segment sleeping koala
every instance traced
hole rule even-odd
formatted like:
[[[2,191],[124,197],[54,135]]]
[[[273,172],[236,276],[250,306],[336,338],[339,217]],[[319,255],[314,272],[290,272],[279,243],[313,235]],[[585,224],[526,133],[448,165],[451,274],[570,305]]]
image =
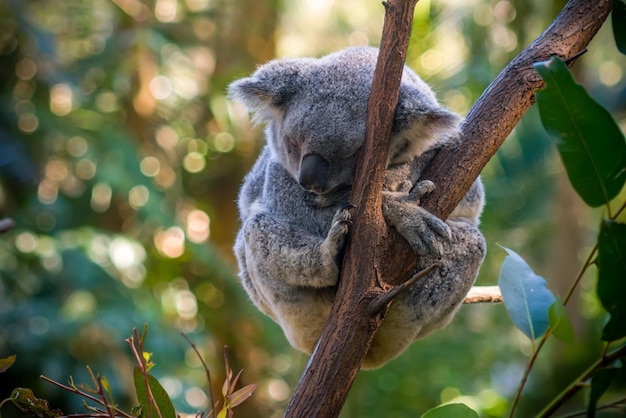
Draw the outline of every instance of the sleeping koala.
[[[254,112],[255,121],[265,123],[266,146],[243,183],[238,202],[242,223],[234,248],[238,260],[242,284],[257,307],[280,325],[292,346],[310,354],[315,346],[331,310],[338,283],[342,251],[350,220],[349,199],[358,156],[365,137],[366,108],[378,52],[376,48],[356,47],[319,58],[275,60],[262,66],[250,77],[231,83],[229,97],[242,101]],[[420,269],[438,262],[439,267],[398,296],[387,313],[362,364],[363,369],[379,367],[402,352],[414,341],[444,326],[449,322],[473,284],[485,252],[484,238],[477,227],[483,204],[483,186],[478,179],[448,220],[443,222],[420,207],[419,199],[434,188],[432,181],[417,181],[439,146],[458,133],[459,118],[438,103],[432,90],[409,68],[405,66],[387,161],[382,211],[387,223],[398,230],[419,256]]]

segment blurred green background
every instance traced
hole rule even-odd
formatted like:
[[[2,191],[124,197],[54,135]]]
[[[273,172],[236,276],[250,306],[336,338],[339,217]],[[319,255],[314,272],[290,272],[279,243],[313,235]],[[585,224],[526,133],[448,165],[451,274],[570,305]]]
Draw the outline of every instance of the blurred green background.
[[[263,144],[260,128],[250,125],[246,109],[225,99],[225,86],[273,57],[321,55],[350,45],[379,44],[384,10],[379,0],[0,0],[0,217],[12,217],[18,226],[9,234],[0,235],[0,358],[17,353],[16,365],[0,376],[0,400],[8,397],[15,386],[29,387],[66,413],[83,412],[80,399],[38,379],[41,374],[64,383],[73,375],[75,382],[88,382],[85,365],[108,377],[120,405],[132,407],[132,359],[125,338],[146,322],[150,326],[146,345],[157,365],[153,371],[170,393],[180,414],[192,414],[208,405],[204,370],[179,331],[186,332],[204,353],[217,387],[223,380],[223,345],[230,346],[232,368],[244,369],[242,384],[258,383],[255,395],[234,411],[238,417],[280,417],[308,358],[290,348],[278,327],[253,308],[238,283],[231,248],[238,225],[235,201],[239,185]],[[359,373],[341,417],[414,417],[445,401],[463,401],[487,417],[504,416],[526,364],[530,344],[509,320],[502,305],[465,305],[449,327],[414,346],[381,370]],[[490,248],[478,280],[482,285],[495,285],[504,253],[496,244],[507,246],[525,257],[555,293],[564,296],[594,241],[601,212],[588,210],[570,188],[552,144],[543,131],[533,107],[483,172],[488,201],[481,225]],[[565,1],[421,0],[417,7],[407,63],[435,88],[443,104],[464,115],[497,73],[555,17]],[[520,416],[531,416],[586,367],[599,350],[598,335],[605,317],[595,295],[593,268],[568,307],[577,332],[577,342],[570,347],[551,340],[537,363],[521,402]],[[572,71],[596,99],[611,110],[623,128],[626,123],[626,59],[615,50],[609,20]],[[11,404],[0,411],[7,417],[20,415]]]

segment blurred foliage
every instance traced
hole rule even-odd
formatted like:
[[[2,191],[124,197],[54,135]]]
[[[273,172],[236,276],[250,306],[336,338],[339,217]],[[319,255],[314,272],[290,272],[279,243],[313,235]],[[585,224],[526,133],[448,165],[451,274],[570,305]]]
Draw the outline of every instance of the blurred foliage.
[[[0,398],[7,398],[15,386],[32,387],[37,396],[50,400],[52,408],[79,411],[77,400],[38,380],[40,373],[63,383],[71,374],[77,382],[88,380],[85,364],[109,378],[116,401],[132,406],[132,360],[123,340],[131,328],[150,322],[151,330],[147,343],[156,354],[160,382],[169,392],[178,411],[192,413],[207,405],[203,369],[177,329],[190,335],[216,374],[221,370],[222,345],[230,346],[233,369],[245,369],[241,384],[256,383],[259,387],[252,398],[237,408],[237,416],[280,417],[307,359],[290,348],[278,327],[253,308],[237,282],[231,247],[238,224],[235,201],[239,185],[263,143],[259,129],[250,125],[245,109],[225,100],[224,86],[275,56],[320,55],[350,45],[379,43],[383,13],[380,2],[317,0],[0,0],[0,217],[12,216],[17,225],[13,232],[0,236],[0,359],[17,353],[16,363],[0,377]],[[414,416],[446,401],[465,402],[486,417],[504,415],[524,367],[529,344],[507,319],[502,305],[465,305],[450,326],[412,348],[383,369],[359,374],[342,417]],[[478,283],[494,284],[505,253],[494,244],[500,243],[523,255],[556,293],[564,293],[597,235],[597,216],[574,197],[552,148],[532,108],[483,173],[488,201],[482,224],[490,249]],[[418,3],[407,63],[436,88],[443,103],[464,115],[495,75],[550,22],[565,1],[423,0]],[[601,348],[596,342],[605,314],[595,295],[595,276],[590,273],[568,307],[578,339],[573,348],[560,355],[560,342],[550,341],[536,365],[519,409],[522,416],[530,416],[581,371]],[[608,21],[574,69],[575,77],[626,126],[626,60],[617,53]]]

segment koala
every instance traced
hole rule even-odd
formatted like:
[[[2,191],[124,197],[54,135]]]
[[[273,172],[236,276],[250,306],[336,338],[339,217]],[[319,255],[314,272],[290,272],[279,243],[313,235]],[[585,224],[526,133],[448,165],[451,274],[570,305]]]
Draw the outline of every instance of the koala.
[[[343,246],[350,222],[349,199],[359,153],[365,138],[366,110],[378,49],[356,46],[319,58],[285,59],[272,61],[260,66],[252,76],[233,82],[229,87],[229,98],[243,102],[254,114],[254,121],[265,124],[266,145],[244,181],[239,194],[238,205],[242,224],[234,245],[241,282],[253,303],[280,326],[292,346],[308,354],[314,349],[331,310],[338,284]],[[405,65],[401,81],[399,101],[395,115],[384,180],[382,211],[386,222],[405,238],[419,257],[419,270],[438,262],[438,268],[402,292],[391,305],[375,336],[362,365],[364,369],[377,368],[399,355],[413,342],[448,324],[474,282],[486,250],[484,238],[478,228],[480,214],[485,203],[482,185],[479,178],[445,223],[419,206],[419,200],[436,186],[430,181],[418,180],[438,148],[458,135],[460,118],[439,104],[432,89]]]

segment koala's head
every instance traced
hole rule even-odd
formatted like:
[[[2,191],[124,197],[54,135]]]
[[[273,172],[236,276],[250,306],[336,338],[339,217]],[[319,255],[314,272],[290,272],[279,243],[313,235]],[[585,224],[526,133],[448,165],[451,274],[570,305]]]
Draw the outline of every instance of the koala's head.
[[[378,53],[376,48],[358,47],[348,49],[317,59],[310,58],[274,60],[262,66],[250,77],[236,81],[229,86],[229,95],[244,102],[255,114],[255,121],[267,123],[266,132],[270,148],[274,155],[291,175],[306,190],[322,195],[352,184],[358,156],[365,137],[366,108]],[[458,129],[459,117],[439,105],[432,90],[406,66],[402,77],[400,94],[388,157],[387,166],[407,161],[419,155],[436,143],[444,141]]]

